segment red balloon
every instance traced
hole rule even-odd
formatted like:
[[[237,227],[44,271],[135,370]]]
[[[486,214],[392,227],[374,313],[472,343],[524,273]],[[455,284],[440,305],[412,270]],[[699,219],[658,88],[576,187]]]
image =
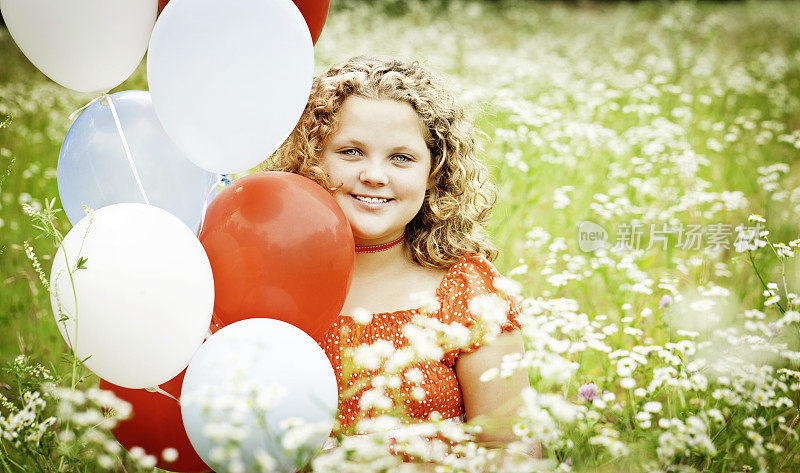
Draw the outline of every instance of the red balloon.
[[[117,386],[101,379],[99,388],[111,391],[118,397],[130,403],[133,407],[132,416],[118,425],[113,431],[114,436],[128,451],[135,446],[143,448],[147,453],[158,458],[157,467],[169,471],[188,473],[197,473],[210,471],[209,467],[201,460],[191,445],[184,428],[179,402],[159,392],[149,392],[144,389],[130,389]],[[160,386],[162,390],[179,399],[186,369],[176,377]],[[174,462],[165,462],[161,452],[170,447],[177,450],[178,456]]]
[[[296,174],[273,171],[252,174],[237,180],[216,196],[207,209],[204,225],[198,236],[209,258],[215,282],[215,313],[224,325],[249,318],[260,317],[276,319],[295,325],[318,342],[339,315],[352,279],[355,249],[352,232],[344,214],[329,192],[309,179]]]
[[[321,34],[328,15],[330,0],[293,0],[296,5],[304,17],[311,33],[313,44],[316,44]]]
[[[330,0],[293,0],[295,4],[302,14],[309,28],[313,44],[319,39],[328,15]],[[159,12],[165,7],[170,0],[159,0]]]
[[[218,318],[216,314],[212,314],[212,320],[209,329],[210,334],[214,334],[215,333],[219,330],[224,327],[224,325],[220,319]]]

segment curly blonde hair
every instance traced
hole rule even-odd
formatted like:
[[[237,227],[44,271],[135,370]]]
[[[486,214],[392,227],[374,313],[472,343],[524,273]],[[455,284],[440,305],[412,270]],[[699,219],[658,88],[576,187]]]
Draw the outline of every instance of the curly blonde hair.
[[[487,168],[476,156],[477,148],[476,129],[467,118],[463,108],[457,104],[453,96],[436,77],[424,70],[417,61],[406,62],[359,55],[332,67],[314,80],[309,100],[299,121],[291,134],[276,152],[259,166],[259,170],[275,170],[295,173],[308,177],[331,191],[335,191],[320,164],[320,158],[325,142],[337,129],[337,113],[347,97],[355,95],[376,99],[385,98],[409,103],[420,117],[427,131],[425,139],[431,154],[431,186],[418,213],[406,227],[405,244],[413,261],[423,266],[447,269],[466,253],[481,254],[494,261],[498,253],[485,228],[496,200],[496,187],[490,182]]]

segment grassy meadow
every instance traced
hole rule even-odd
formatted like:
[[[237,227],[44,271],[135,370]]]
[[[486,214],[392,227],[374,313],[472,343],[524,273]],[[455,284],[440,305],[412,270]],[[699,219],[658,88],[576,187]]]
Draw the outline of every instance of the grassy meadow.
[[[579,4],[453,0],[449,2],[335,2],[316,50],[317,70],[353,55],[368,53],[417,59],[448,80],[484,132],[482,150],[500,194],[489,229],[500,251],[496,267],[520,285],[529,353],[518,365],[531,370],[532,390],[516,430],[519,435],[543,439],[547,461],[535,467],[548,471],[744,471],[787,472],[800,470],[800,314],[796,312],[800,270],[795,254],[800,236],[800,4],[791,2],[672,3],[662,2]],[[39,73],[20,52],[6,30],[0,28],[0,327],[0,365],[17,366],[0,374],[1,418],[22,403],[21,377],[35,375],[13,363],[19,355],[64,374],[62,356],[67,350],[53,318],[49,297],[22,244],[32,245],[47,276],[55,250],[51,240],[40,239],[20,204],[39,209],[58,195],[56,172],[59,149],[70,124],[68,115],[94,97],[62,88]],[[337,463],[323,455],[313,464],[315,471],[378,471],[377,459],[356,450]],[[605,229],[610,248],[585,252],[578,229]],[[18,427],[0,419],[0,444],[10,459],[30,454],[4,434]],[[116,90],[147,89],[144,61],[135,74]],[[478,471],[473,463],[452,459],[449,471]],[[0,460],[5,471],[33,471]],[[63,216],[55,226],[64,234],[70,226]],[[740,234],[736,226],[758,229]]]

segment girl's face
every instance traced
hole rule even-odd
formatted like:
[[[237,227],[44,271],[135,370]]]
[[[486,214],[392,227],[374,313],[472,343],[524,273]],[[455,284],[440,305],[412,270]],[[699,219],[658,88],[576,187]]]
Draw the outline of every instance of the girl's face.
[[[410,104],[390,99],[372,99],[354,95],[345,99],[338,113],[338,130],[327,138],[321,157],[321,167],[329,174],[332,185],[343,184],[333,195],[349,220],[357,245],[370,245],[388,242],[398,238],[404,233],[405,227],[419,212],[429,185],[429,175],[431,168],[431,155],[425,140],[425,126]]]

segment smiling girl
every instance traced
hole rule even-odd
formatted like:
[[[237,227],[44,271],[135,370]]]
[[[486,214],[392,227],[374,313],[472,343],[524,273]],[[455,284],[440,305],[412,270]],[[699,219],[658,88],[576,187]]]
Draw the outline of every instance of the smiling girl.
[[[412,295],[435,292],[440,308],[427,315],[448,323],[460,323],[472,329],[480,324],[468,307],[478,295],[498,295],[505,303],[507,320],[494,343],[447,351],[439,361],[418,363],[425,396],[404,402],[410,417],[426,421],[433,415],[465,421],[493,419],[495,428],[485,430],[478,440],[497,447],[515,439],[509,420],[528,375],[519,370],[509,379],[481,382],[480,375],[490,368],[498,367],[504,355],[524,351],[518,323],[519,303],[496,290],[493,283],[500,275],[490,261],[498,255],[484,227],[491,213],[496,193],[485,166],[476,158],[476,133],[463,111],[440,81],[417,64],[359,56],[334,66],[315,80],[308,103],[292,135],[261,168],[302,174],[330,190],[350,222],[356,246],[354,277],[340,317],[321,342],[334,368],[342,395],[354,381],[343,387],[341,354],[343,349],[386,339],[399,349],[409,344],[401,328],[424,311],[415,305]],[[344,428],[358,420],[361,392],[340,398],[339,421]],[[360,308],[373,315],[362,328],[352,317]]]

